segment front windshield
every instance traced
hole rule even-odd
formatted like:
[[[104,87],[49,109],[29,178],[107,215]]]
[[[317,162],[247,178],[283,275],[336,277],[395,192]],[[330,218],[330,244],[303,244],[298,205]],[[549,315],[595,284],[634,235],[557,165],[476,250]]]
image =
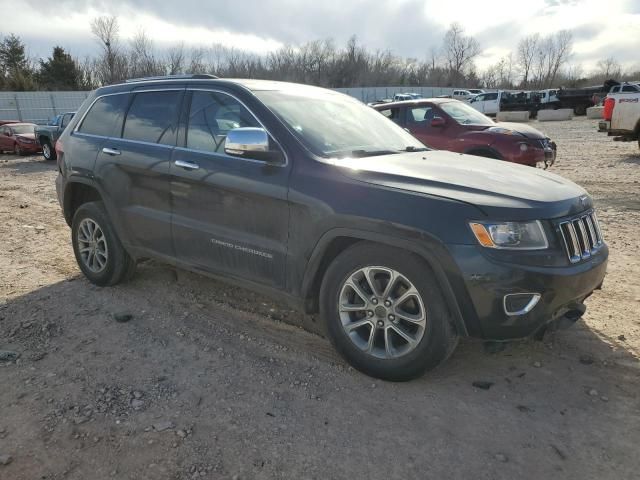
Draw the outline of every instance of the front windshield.
[[[35,125],[31,124],[27,124],[29,125],[21,125],[11,126],[11,128],[15,133],[16,134],[27,134],[34,133],[34,129]]]
[[[282,120],[307,148],[316,155],[329,158],[334,157],[368,156],[426,149],[426,147],[407,132],[375,110],[348,96],[318,89],[295,89],[291,91],[255,91],[255,95]]]
[[[468,125],[485,125],[489,126],[494,125],[494,121],[489,118],[472,107],[462,102],[447,102],[440,104],[440,107],[459,124]]]

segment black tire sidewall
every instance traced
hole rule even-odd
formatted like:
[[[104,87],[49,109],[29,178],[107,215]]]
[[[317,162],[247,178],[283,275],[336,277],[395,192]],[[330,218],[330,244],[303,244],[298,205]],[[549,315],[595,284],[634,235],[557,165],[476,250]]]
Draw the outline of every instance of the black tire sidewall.
[[[42,145],[43,149],[43,156],[46,161],[51,161],[56,160],[56,154],[54,149],[49,141],[45,141]],[[46,146],[48,145],[50,153],[48,157],[46,156],[45,151],[45,146]]]
[[[406,381],[421,375],[427,370],[434,368],[448,357],[457,343],[457,336],[451,325],[447,308],[439,287],[429,266],[424,260],[416,255],[390,247],[367,243],[362,243],[351,247],[336,258],[326,272],[321,289],[320,298],[320,307],[328,335],[337,351],[355,368],[371,376],[392,381]],[[379,359],[362,352],[348,337],[341,324],[337,307],[340,290],[348,276],[362,267],[375,265],[391,268],[403,274],[420,292],[426,312],[427,318],[424,334],[418,346],[411,352],[396,359]]]
[[[112,224],[108,217],[106,210],[101,202],[90,202],[80,206],[74,215],[71,229],[73,250],[79,267],[88,280],[97,285],[102,286],[107,286],[118,282],[123,276],[123,270],[128,268],[130,259],[118,239]],[[84,263],[80,257],[77,238],[77,233],[81,222],[87,218],[93,220],[101,229],[106,239],[108,255],[106,266],[102,271],[97,273],[90,270]]]

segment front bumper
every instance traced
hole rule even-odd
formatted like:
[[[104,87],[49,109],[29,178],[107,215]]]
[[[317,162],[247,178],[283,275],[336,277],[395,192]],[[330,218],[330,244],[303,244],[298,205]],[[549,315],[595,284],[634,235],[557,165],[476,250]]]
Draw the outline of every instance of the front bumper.
[[[500,262],[483,254],[480,247],[469,245],[450,246],[450,250],[460,271],[461,281],[458,285],[464,285],[464,292],[458,296],[458,302],[470,335],[490,340],[503,340],[529,337],[550,325],[561,323],[565,316],[572,317],[577,311],[584,312],[584,301],[592,292],[600,287],[605,276],[608,256],[608,249],[606,245],[588,259],[573,265],[551,267],[547,266],[534,266]],[[504,296],[515,293],[540,293],[540,299],[532,310],[521,315],[508,315],[504,310]]]
[[[37,143],[21,143],[19,142],[18,144],[23,152],[28,153],[40,153],[42,150],[42,146]]]

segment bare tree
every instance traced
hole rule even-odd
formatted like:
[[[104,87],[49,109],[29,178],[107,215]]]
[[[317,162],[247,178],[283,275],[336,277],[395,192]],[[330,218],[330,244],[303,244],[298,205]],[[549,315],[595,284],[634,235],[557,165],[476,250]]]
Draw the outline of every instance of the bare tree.
[[[538,33],[522,38],[519,42],[517,48],[517,61],[522,71],[523,76],[522,83],[523,88],[527,87],[530,80],[530,76],[532,72],[533,65],[540,41],[540,37]]]
[[[163,75],[165,72],[165,67],[155,56],[153,43],[142,29],[131,40],[131,47],[129,53],[129,63],[128,75],[130,78]]]
[[[92,32],[98,40],[103,50],[103,54],[97,65],[99,81],[103,84],[109,84],[114,83],[125,78],[126,72],[126,59],[120,54],[119,37],[119,26],[117,17],[113,16],[103,16],[95,18],[92,22],[91,27]]]
[[[597,66],[597,70],[596,75],[604,80],[618,78],[622,76],[622,71],[620,63],[616,61],[613,57],[609,57],[598,61]]]
[[[453,78],[451,80],[454,82],[460,82],[464,77],[465,71],[471,67],[474,60],[480,52],[480,47],[478,41],[474,38],[464,34],[464,29],[458,22],[452,23],[444,38],[444,51],[448,65]]]
[[[184,43],[182,43],[170,48],[167,52],[167,57],[166,61],[168,74],[173,75],[184,73],[185,65],[186,58],[184,48]]]

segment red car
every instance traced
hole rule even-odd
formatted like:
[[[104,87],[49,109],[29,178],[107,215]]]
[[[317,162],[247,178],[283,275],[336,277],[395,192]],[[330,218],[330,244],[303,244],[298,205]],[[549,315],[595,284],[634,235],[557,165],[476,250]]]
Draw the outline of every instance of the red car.
[[[20,155],[40,153],[42,148],[36,140],[34,132],[36,125],[29,123],[13,123],[0,126],[0,153],[6,151],[10,151]]]
[[[464,103],[457,100],[442,98],[433,98],[376,105],[372,107],[410,132],[423,143],[432,148],[498,159],[535,167],[539,163],[544,163],[545,167],[552,165],[556,156],[556,145],[540,131],[524,124],[502,122],[498,123]]]

